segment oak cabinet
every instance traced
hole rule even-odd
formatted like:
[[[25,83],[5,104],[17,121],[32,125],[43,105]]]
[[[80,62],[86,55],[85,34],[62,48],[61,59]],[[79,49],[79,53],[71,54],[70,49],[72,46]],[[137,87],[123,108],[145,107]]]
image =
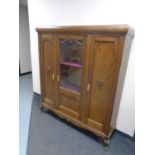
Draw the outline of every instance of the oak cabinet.
[[[108,144],[111,133],[115,127],[119,102],[121,94],[124,76],[127,63],[127,59],[134,34],[134,30],[127,25],[113,25],[109,26],[81,26],[37,28],[39,43],[40,69],[41,84],[42,108],[46,107],[47,108],[61,117],[68,120],[78,126],[86,129],[103,138],[106,144]]]

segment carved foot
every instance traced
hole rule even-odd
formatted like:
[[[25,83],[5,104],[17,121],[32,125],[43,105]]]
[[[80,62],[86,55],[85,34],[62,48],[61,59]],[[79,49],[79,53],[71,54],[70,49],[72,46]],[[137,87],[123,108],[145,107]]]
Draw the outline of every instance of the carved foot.
[[[40,105],[40,110],[44,112],[48,111],[48,108],[47,108],[42,105]]]
[[[110,140],[109,138],[105,138],[103,139],[104,141],[104,149],[107,150],[108,150],[109,146]]]
[[[110,140],[109,138],[98,137],[98,141],[99,141],[103,144],[104,150],[108,150],[109,146]]]

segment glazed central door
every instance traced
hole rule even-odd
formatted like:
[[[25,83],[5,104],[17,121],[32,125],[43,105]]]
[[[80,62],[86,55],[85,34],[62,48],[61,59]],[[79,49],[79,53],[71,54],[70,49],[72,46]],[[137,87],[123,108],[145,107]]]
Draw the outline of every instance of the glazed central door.
[[[83,69],[85,64],[84,60],[85,52],[85,38],[81,36],[69,36],[61,35],[59,36],[58,37],[58,52],[57,50],[59,60],[58,67],[58,75],[57,80],[59,81],[58,84],[58,91],[59,89],[58,98],[58,110],[62,112],[64,114],[75,119],[76,119],[80,120],[81,118],[82,102],[81,104],[81,93],[83,86],[84,80],[83,73]]]

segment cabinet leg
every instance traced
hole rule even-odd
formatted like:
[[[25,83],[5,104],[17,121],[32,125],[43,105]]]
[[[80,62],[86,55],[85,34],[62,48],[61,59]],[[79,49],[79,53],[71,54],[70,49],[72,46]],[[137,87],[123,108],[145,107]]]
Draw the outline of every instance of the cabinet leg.
[[[44,112],[48,111],[48,108],[47,108],[42,105],[40,105],[40,110]]]
[[[104,141],[104,149],[107,150],[108,150],[109,146],[110,140],[109,138],[105,138],[103,139]]]
[[[99,137],[98,136],[98,141],[99,141],[103,144],[104,150],[108,150],[109,148],[110,140],[111,139],[106,137],[106,138],[101,137],[103,138]]]

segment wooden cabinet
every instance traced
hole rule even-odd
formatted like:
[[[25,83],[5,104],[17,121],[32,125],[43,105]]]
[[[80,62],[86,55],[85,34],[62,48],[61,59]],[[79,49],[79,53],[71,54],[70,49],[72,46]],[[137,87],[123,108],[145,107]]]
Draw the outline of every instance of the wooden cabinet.
[[[112,26],[84,26],[62,27],[40,28],[36,29],[38,33],[39,41],[40,66],[41,88],[42,103],[41,104],[42,108],[47,108],[61,117],[68,120],[73,123],[94,133],[104,139],[105,144],[108,144],[110,135],[115,127],[119,102],[121,94],[127,63],[127,57],[128,57],[131,44],[134,33],[133,29],[126,25],[118,25]]]

